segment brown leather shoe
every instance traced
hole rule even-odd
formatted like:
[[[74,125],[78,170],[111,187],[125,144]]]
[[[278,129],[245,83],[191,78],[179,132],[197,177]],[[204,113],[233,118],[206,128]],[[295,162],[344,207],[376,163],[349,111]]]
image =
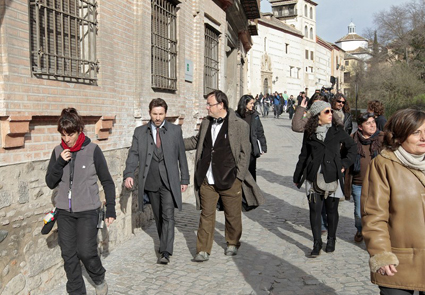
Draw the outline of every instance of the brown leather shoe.
[[[363,236],[361,232],[357,231],[357,232],[354,237],[354,241],[358,243],[362,242],[363,240]]]

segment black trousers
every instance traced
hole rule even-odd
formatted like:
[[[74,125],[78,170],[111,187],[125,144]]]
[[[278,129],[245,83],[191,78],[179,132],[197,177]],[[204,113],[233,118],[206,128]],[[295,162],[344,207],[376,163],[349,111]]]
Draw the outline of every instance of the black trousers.
[[[106,272],[102,265],[97,248],[97,236],[98,210],[92,210],[81,212],[70,212],[59,209],[57,219],[59,245],[60,245],[65,270],[68,280],[66,286],[67,292],[72,295],[77,295],[86,294],[86,289],[82,275],[82,271],[80,261],[82,261],[88,274],[96,285],[100,284],[104,279]]]
[[[414,294],[414,291],[412,290],[408,290],[391,288],[383,287],[379,286],[380,290],[380,295],[410,295]],[[422,291],[418,293],[421,295],[425,295],[425,292]]]
[[[162,184],[158,191],[154,192],[150,191],[147,191],[151,204],[157,228],[160,244],[159,252],[161,253],[165,251],[172,255],[173,254],[174,232],[175,223],[174,214],[174,209],[175,209],[173,197],[171,192]]]
[[[339,202],[339,198],[330,197],[324,198],[324,196],[316,193],[314,193],[309,196],[310,222],[314,240],[321,240],[321,217],[322,207],[325,206],[327,214],[328,234],[328,238],[336,238],[336,232],[339,219],[338,208]]]

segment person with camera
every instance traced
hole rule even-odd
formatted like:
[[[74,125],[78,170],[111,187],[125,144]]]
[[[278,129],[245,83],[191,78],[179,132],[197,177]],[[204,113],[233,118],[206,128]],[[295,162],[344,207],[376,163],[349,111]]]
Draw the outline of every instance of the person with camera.
[[[46,183],[50,189],[59,188],[55,200],[55,205],[58,210],[57,215],[58,238],[67,278],[66,287],[68,294],[75,295],[87,294],[81,268],[80,261],[84,264],[86,271],[95,284],[96,294],[101,295],[107,294],[108,288],[105,278],[106,271],[102,265],[97,248],[97,236],[99,224],[99,216],[102,212],[97,181],[100,180],[104,190],[106,199],[106,216],[105,221],[108,227],[116,218],[115,203],[115,185],[109,172],[106,160],[99,146],[93,143],[84,133],[84,121],[75,108],[64,108],[58,122],[57,130],[61,135],[61,143],[54,148],[47,168]]]
[[[356,146],[353,140],[333,119],[331,105],[327,102],[319,100],[312,104],[310,111],[310,117],[306,123],[302,147],[293,177],[293,181],[299,189],[306,180],[306,191],[309,203],[310,215],[310,221],[314,242],[311,257],[317,257],[322,249],[321,226],[321,218],[322,206],[326,207],[328,230],[328,234],[327,243],[325,251],[329,253],[335,251],[336,234],[339,217],[338,211],[339,199],[337,194],[334,194],[337,188],[338,182],[343,186],[343,172],[351,166],[354,161],[356,152]],[[347,151],[343,157],[341,153],[341,144],[345,145]]]

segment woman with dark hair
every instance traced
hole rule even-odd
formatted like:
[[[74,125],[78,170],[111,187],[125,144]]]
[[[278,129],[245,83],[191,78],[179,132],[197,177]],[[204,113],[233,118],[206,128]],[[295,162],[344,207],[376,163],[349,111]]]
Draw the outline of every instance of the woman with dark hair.
[[[416,289],[421,295],[425,294],[425,206],[425,112],[421,110],[409,109],[404,109],[396,112],[387,122],[384,129],[384,149],[370,164],[363,183],[361,198],[362,232],[370,258],[369,262],[371,274],[371,281],[379,286],[381,295],[402,295],[413,294]]]
[[[58,240],[64,262],[64,266],[68,281],[66,285],[67,293],[75,295],[86,294],[80,261],[83,263],[87,272],[95,284],[96,294],[107,294],[108,288],[105,279],[105,272],[98,254],[97,245],[98,224],[101,205],[97,180],[99,179],[103,187],[106,199],[106,216],[105,221],[108,226],[116,219],[115,204],[115,186],[111,176],[104,156],[99,146],[93,143],[84,133],[84,121],[75,108],[67,108],[62,110],[57,129],[61,136],[61,143],[54,148],[47,170],[46,183],[50,189],[59,188],[55,200],[55,205],[58,210],[57,216]]]
[[[374,113],[375,117],[375,119],[378,130],[383,131],[384,129],[385,123],[386,125],[387,120],[384,115],[384,108],[385,110],[383,103],[377,100],[373,100],[368,102],[368,112]]]
[[[351,134],[352,130],[352,116],[350,112],[350,109],[349,104],[344,95],[340,93],[337,93],[332,101],[332,109],[334,110],[334,114],[336,121],[343,125],[345,131],[349,134]]]
[[[346,173],[345,182],[345,196],[353,196],[354,204],[354,212],[355,226],[357,231],[354,237],[354,242],[363,242],[361,218],[360,201],[363,181],[368,167],[373,158],[377,156],[382,149],[382,145],[384,133],[381,131],[377,130],[374,115],[373,113],[362,113],[357,119],[358,130],[351,135],[355,142],[357,147],[357,153],[355,162]]]
[[[321,230],[321,215],[323,204],[326,208],[328,229],[328,236],[325,252],[331,252],[335,251],[336,234],[339,217],[338,212],[339,199],[335,193],[337,181],[343,188],[343,172],[351,166],[354,161],[356,152],[356,147],[353,140],[333,119],[331,106],[328,102],[320,101],[314,102],[310,109],[310,117],[307,122],[304,134],[302,148],[293,178],[295,184],[299,189],[306,179],[306,193],[309,201],[310,217],[310,222],[314,240],[313,249],[311,253],[311,257],[317,257],[320,253],[322,247]],[[320,177],[326,183],[335,185],[335,191],[324,192],[318,189],[317,184]],[[341,152],[341,144],[344,144],[347,150],[343,158]]]
[[[250,125],[250,129],[251,154],[250,159],[249,170],[255,181],[256,179],[256,159],[262,155],[262,154],[267,152],[267,145],[263,127],[259,115],[260,115],[254,108],[254,98],[250,95],[244,95],[239,99],[238,107],[236,111],[236,115],[244,120]]]

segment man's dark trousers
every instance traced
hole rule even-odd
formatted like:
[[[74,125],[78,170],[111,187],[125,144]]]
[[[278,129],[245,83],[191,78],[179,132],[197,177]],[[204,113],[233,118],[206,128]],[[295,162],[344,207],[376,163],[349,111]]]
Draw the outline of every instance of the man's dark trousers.
[[[175,220],[174,219],[174,207],[175,209],[173,198],[171,192],[163,185],[161,185],[157,192],[147,191],[151,204],[157,228],[158,235],[160,240],[160,245],[159,252],[162,253],[165,251],[172,255],[173,251],[174,233]]]
[[[147,177],[145,187],[150,200],[155,220],[160,241],[159,253],[168,252],[171,256],[173,252],[174,234],[174,227],[175,223],[174,218],[174,210],[175,206],[173,197],[169,186],[169,182],[165,165],[162,147],[155,147],[151,163]]]

